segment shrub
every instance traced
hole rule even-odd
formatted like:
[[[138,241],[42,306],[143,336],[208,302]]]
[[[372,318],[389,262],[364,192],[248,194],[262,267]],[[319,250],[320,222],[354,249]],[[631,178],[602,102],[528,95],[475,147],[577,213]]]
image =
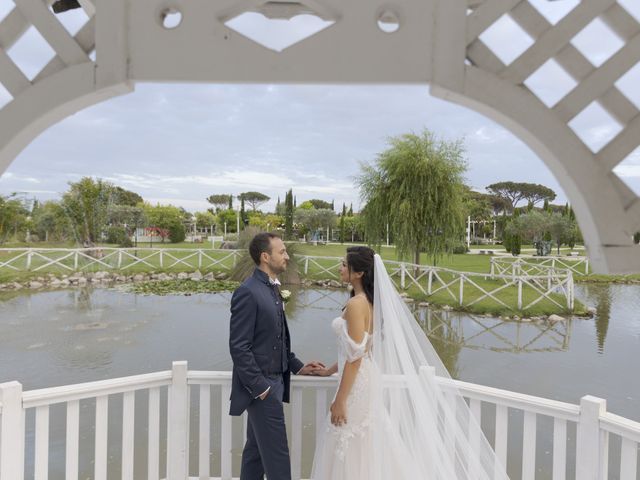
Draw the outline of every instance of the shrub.
[[[116,244],[122,247],[128,247],[132,246],[132,243],[124,228],[120,226],[112,226],[107,229],[107,237],[106,239],[107,243]]]
[[[519,234],[514,234],[516,235],[511,236],[510,240],[511,248],[511,253],[515,256],[519,255],[521,252],[521,238]]]
[[[184,225],[180,222],[174,222],[168,227],[169,233],[169,238],[172,243],[179,243],[185,241],[186,234]]]

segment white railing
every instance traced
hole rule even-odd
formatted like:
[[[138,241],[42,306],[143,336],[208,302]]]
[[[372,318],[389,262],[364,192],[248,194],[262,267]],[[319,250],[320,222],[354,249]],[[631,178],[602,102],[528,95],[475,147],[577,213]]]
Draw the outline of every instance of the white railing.
[[[509,287],[515,288],[517,292],[517,309],[525,311],[542,301],[547,300],[562,310],[566,309],[570,311],[574,309],[574,288],[573,277],[570,272],[540,275],[490,274],[474,272],[463,272],[445,268],[386,261],[385,264],[396,267],[391,269],[390,274],[399,288],[404,290],[412,286],[428,297],[443,292],[457,304],[463,307],[469,307],[486,299],[506,308],[512,308],[496,295]]]
[[[172,370],[123,378],[24,392],[18,382],[0,383],[0,480],[11,480],[59,478],[78,479],[79,464],[92,465],[92,479],[105,480],[109,469],[110,478],[159,480],[212,479],[232,479],[238,475],[240,454],[246,433],[246,417],[235,418],[228,416],[228,402],[231,385],[231,372],[187,371],[187,362],[174,362]],[[511,479],[532,479],[537,475],[556,480],[564,480],[567,472],[578,480],[605,480],[613,470],[619,471],[621,480],[636,479],[637,453],[640,442],[640,424],[606,412],[606,401],[586,395],[575,405],[464,382],[435,377],[444,388],[454,386],[467,398],[472,412],[483,427],[502,464],[510,466]],[[295,479],[308,477],[317,434],[326,417],[330,396],[335,389],[335,378],[293,377],[291,403],[286,409],[290,431],[292,474]],[[540,445],[552,452],[552,465],[546,465]],[[63,465],[62,472],[51,472],[51,465]],[[91,437],[94,447],[88,451],[85,444]],[[424,375],[435,375],[433,369],[425,368]],[[109,431],[116,426],[117,438]],[[622,445],[618,450],[611,447],[614,443]],[[117,451],[119,459],[109,458]],[[32,461],[25,463],[25,452]],[[609,442],[611,436],[617,437],[616,442]]]
[[[536,274],[541,274],[549,270],[554,271],[563,271],[568,270],[577,275],[588,275],[590,274],[588,257],[564,257],[550,256],[544,257],[529,255],[521,255],[517,256],[500,256],[491,258],[491,271],[498,273],[515,269],[525,273],[530,272]]]
[[[574,285],[572,273],[568,271],[553,271],[549,268],[544,268],[537,274],[523,269],[517,273],[514,269],[502,272],[495,273],[492,265],[491,273],[464,272],[445,268],[385,260],[384,262],[396,287],[406,290],[413,286],[427,298],[442,292],[455,304],[462,307],[470,307],[484,300],[488,300],[508,309],[512,308],[498,297],[499,292],[511,287],[517,290],[517,309],[525,311],[544,300],[551,302],[560,309],[572,311],[574,307]],[[339,280],[338,268],[342,259],[341,257],[300,256],[299,261],[304,274]]]
[[[215,249],[150,248],[141,247],[137,248],[125,248],[96,247],[92,248],[70,249],[53,248],[49,249],[19,248],[0,249],[0,269],[8,269],[14,271],[28,271],[32,272],[49,271],[56,268],[64,272],[106,270],[133,271],[136,266],[155,269],[168,269],[176,267],[184,267],[194,269],[213,269],[230,271],[235,265],[241,254],[241,250]]]

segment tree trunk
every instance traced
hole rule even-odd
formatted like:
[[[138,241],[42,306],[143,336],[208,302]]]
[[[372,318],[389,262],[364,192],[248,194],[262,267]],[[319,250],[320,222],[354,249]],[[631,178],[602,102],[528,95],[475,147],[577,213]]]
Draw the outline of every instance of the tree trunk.
[[[414,277],[417,278],[419,274],[420,256],[420,250],[421,249],[417,248],[414,252],[414,259],[413,263],[417,266],[414,267]]]

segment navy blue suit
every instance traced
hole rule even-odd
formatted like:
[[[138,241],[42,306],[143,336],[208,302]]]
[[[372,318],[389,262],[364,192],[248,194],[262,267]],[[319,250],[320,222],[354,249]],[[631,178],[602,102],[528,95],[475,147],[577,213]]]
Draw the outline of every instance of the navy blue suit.
[[[291,473],[282,402],[289,402],[290,375],[299,371],[305,365],[291,352],[289,333],[282,301],[277,286],[271,284],[268,275],[257,268],[254,273],[234,292],[231,302],[231,311],[229,345],[233,364],[230,415],[241,415],[246,409],[248,413],[247,440],[243,453],[241,480],[261,480],[266,472],[268,480],[289,480]],[[269,393],[264,400],[256,398],[269,388]]]

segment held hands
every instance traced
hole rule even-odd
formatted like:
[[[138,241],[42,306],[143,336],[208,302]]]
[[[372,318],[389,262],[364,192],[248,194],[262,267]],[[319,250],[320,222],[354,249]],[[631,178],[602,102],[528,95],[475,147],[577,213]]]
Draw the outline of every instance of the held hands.
[[[320,369],[316,369],[313,373],[313,375],[318,376],[325,377],[333,375],[335,372],[333,368],[318,368]]]
[[[325,365],[323,363],[316,361],[312,361],[308,363],[297,373],[300,375],[313,375],[317,374],[315,372],[319,370],[326,369]]]
[[[347,423],[346,412],[346,406],[345,402],[336,399],[332,404],[330,408],[331,418],[331,423],[335,426],[342,426]]]

